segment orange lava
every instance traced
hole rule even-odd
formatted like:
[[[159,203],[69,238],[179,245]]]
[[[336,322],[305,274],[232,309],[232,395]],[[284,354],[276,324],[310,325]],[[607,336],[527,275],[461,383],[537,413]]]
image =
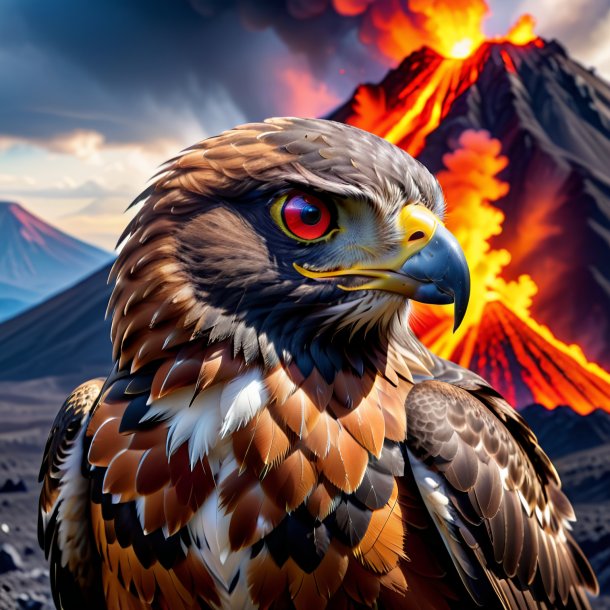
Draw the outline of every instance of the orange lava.
[[[535,21],[531,15],[522,15],[505,36],[486,37],[482,28],[483,21],[489,11],[485,0],[376,0],[332,0],[335,12],[348,17],[361,16],[360,38],[364,43],[372,46],[383,56],[391,60],[400,60],[421,47],[429,47],[446,58],[463,59],[472,55],[485,40],[504,41],[519,45],[525,45],[537,38],[534,32]]]
[[[435,351],[480,374],[512,404],[522,406],[535,402],[552,409],[559,405],[568,405],[582,415],[590,414],[597,406],[610,412],[610,375],[595,364],[588,362],[578,346],[568,346],[555,338],[548,328],[540,325],[528,316],[523,317],[514,312],[509,305],[499,300],[484,302],[481,319],[469,326],[449,351],[442,349],[451,336],[452,319],[448,317],[437,318],[434,325],[420,331],[420,338]],[[430,321],[421,310],[419,324],[427,326]]]
[[[506,165],[507,159],[501,155],[501,143],[484,131],[467,130],[463,132],[456,150],[443,158],[446,169],[437,174],[448,203],[447,226],[453,231],[464,250],[471,272],[471,300],[461,327],[453,334],[451,307],[439,308],[418,305],[415,314],[415,328],[423,342],[437,354],[478,372],[506,397],[512,404],[522,406],[535,401],[551,409],[560,404],[567,404],[583,415],[598,407],[610,410],[610,375],[599,366],[588,361],[579,346],[563,344],[548,328],[537,323],[530,315],[531,303],[538,289],[531,277],[523,275],[518,281],[508,282],[501,277],[502,270],[510,264],[511,252],[493,249],[488,241],[501,232],[505,215],[491,204],[508,192],[508,184],[495,177]]]
[[[446,59],[440,56],[420,51],[413,56],[413,72],[417,75],[403,86],[397,95],[400,103],[389,107],[385,99],[383,89],[373,85],[362,85],[356,91],[353,112],[345,121],[350,124],[370,131],[398,145],[414,156],[418,155],[423,148],[427,136],[436,129],[451,107],[456,98],[475,82],[479,73],[477,62],[466,62],[455,59]]]
[[[452,309],[416,305],[413,318],[416,332],[433,351],[481,374],[516,406],[537,402],[549,408],[566,403],[583,415],[600,406],[610,412],[610,375],[596,364],[588,362],[580,347],[563,343],[530,316],[530,305],[539,289],[530,276],[524,275],[510,282],[503,279],[502,272],[520,252],[518,243],[512,253],[505,249],[491,249],[491,239],[502,232],[504,214],[492,204],[508,192],[509,185],[496,178],[508,160],[501,154],[501,143],[484,132],[464,131],[455,150],[443,158],[446,169],[438,174],[448,205],[447,224],[464,248],[472,276],[472,294],[469,308],[458,332],[452,333]],[[505,36],[485,37],[480,26],[487,11],[485,0],[333,0],[335,10],[343,15],[362,16],[361,39],[392,60],[407,58],[408,80],[401,76],[404,68],[391,72],[383,85],[363,85],[356,91],[353,102],[342,120],[382,136],[417,157],[424,147],[427,138],[447,115],[456,99],[477,81],[479,73],[496,46],[509,74],[517,74],[523,52],[514,46],[545,45],[534,33],[534,18],[523,14]],[[528,239],[536,240],[550,229],[541,222],[533,222],[528,225]],[[539,209],[549,206],[541,194]]]
[[[535,20],[533,16],[528,14],[522,14],[503,39],[505,41],[521,46],[528,44],[538,38],[534,31],[535,24]]]
[[[383,0],[377,3],[366,0],[333,0],[335,11],[348,16],[362,15],[360,35],[363,42],[372,45],[383,55],[394,60],[410,56],[410,72],[415,75],[396,95],[392,105],[384,98],[385,92],[375,85],[362,85],[356,90],[352,116],[347,117],[346,122],[377,134],[400,146],[414,156],[418,155],[424,147],[427,136],[436,129],[458,97],[477,81],[481,63],[491,44],[509,43],[519,46],[542,43],[534,32],[535,21],[531,15],[522,15],[505,36],[486,37],[482,30],[482,22],[489,9],[483,0],[407,0]],[[509,72],[515,73],[517,69],[513,59],[506,50],[502,48],[501,56]],[[431,49],[436,53],[431,53],[424,48]]]

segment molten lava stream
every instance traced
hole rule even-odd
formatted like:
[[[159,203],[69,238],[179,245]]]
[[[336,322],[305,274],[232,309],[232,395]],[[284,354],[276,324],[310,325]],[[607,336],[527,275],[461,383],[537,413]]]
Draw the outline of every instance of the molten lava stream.
[[[424,147],[427,136],[438,127],[440,123],[451,107],[456,98],[476,81],[478,71],[476,63],[470,64],[458,59],[442,59],[436,66],[427,80],[424,88],[417,92],[415,100],[409,99],[412,104],[397,122],[381,136],[398,145],[412,155],[417,156]]]
[[[597,406],[607,404],[610,384],[603,374],[599,375],[592,374],[572,357],[568,348],[555,339],[555,345],[537,332],[530,322],[519,318],[500,303],[496,303],[494,308],[504,332],[517,359],[521,366],[521,374],[532,394],[533,400],[549,408],[562,404],[569,405],[581,414],[587,414]]]

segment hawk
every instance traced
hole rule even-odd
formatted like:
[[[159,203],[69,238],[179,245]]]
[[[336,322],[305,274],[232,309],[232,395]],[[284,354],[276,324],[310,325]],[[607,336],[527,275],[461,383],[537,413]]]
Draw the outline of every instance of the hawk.
[[[426,351],[408,327],[410,300],[454,305],[456,327],[464,315],[469,296],[469,275],[463,252],[442,221],[444,202],[439,184],[422,165],[394,145],[359,129],[326,120],[277,118],[235,128],[194,145],[169,162],[134,203],[142,205],[120,240],[124,243],[110,276],[115,283],[110,302],[114,367],[109,377],[81,384],[67,399],[54,423],[42,461],[39,539],[50,561],[52,591],[57,608],[161,609],[228,608],[312,609],[589,608],[586,592],[597,592],[596,578],[569,531],[575,513],[560,488],[558,474],[524,421],[483,379]]]

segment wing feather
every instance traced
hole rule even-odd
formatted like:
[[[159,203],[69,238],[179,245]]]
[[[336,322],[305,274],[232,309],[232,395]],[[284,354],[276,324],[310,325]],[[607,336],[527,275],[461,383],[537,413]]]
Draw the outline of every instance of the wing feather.
[[[82,384],[71,393],[60,409],[52,426],[44,451],[39,476],[42,487],[39,500],[38,529],[39,543],[50,563],[51,588],[56,606],[65,609],[86,607],[97,608],[101,594],[97,587],[94,572],[96,557],[89,533],[86,516],[90,482],[82,475],[82,457],[83,453],[82,436],[85,422],[103,386],[103,380],[95,379]]]
[[[475,601],[486,604],[488,600],[476,597],[481,588],[473,586],[473,579],[487,578],[490,586],[506,608],[588,608],[585,591],[597,594],[597,583],[591,568],[571,536],[568,523],[574,516],[570,503],[561,491],[559,477],[531,431],[521,417],[488,386],[471,381],[466,389],[439,381],[424,381],[416,385],[407,398],[408,428],[407,451],[419,487],[454,563]],[[459,547],[464,545],[472,551],[466,555]],[[435,502],[433,496],[444,498],[444,502]]]

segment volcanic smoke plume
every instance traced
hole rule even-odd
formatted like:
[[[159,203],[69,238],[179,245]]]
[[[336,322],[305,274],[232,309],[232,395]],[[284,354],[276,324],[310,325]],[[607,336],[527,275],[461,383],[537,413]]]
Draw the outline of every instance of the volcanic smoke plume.
[[[487,40],[473,35],[453,54],[457,33],[450,49],[423,47],[410,55],[378,85],[360,85],[350,100],[330,117],[382,135],[418,158],[440,178],[448,204],[447,224],[456,233],[466,251],[473,274],[473,297],[463,328],[453,337],[449,314],[418,307],[415,319],[422,339],[437,352],[479,372],[518,407],[535,401],[550,407],[566,403],[583,413],[599,405],[610,410],[610,376],[601,367],[610,368],[610,256],[610,180],[604,164],[610,156],[610,87],[569,58],[558,43],[543,41],[532,32],[532,19],[525,17],[504,37]]]

